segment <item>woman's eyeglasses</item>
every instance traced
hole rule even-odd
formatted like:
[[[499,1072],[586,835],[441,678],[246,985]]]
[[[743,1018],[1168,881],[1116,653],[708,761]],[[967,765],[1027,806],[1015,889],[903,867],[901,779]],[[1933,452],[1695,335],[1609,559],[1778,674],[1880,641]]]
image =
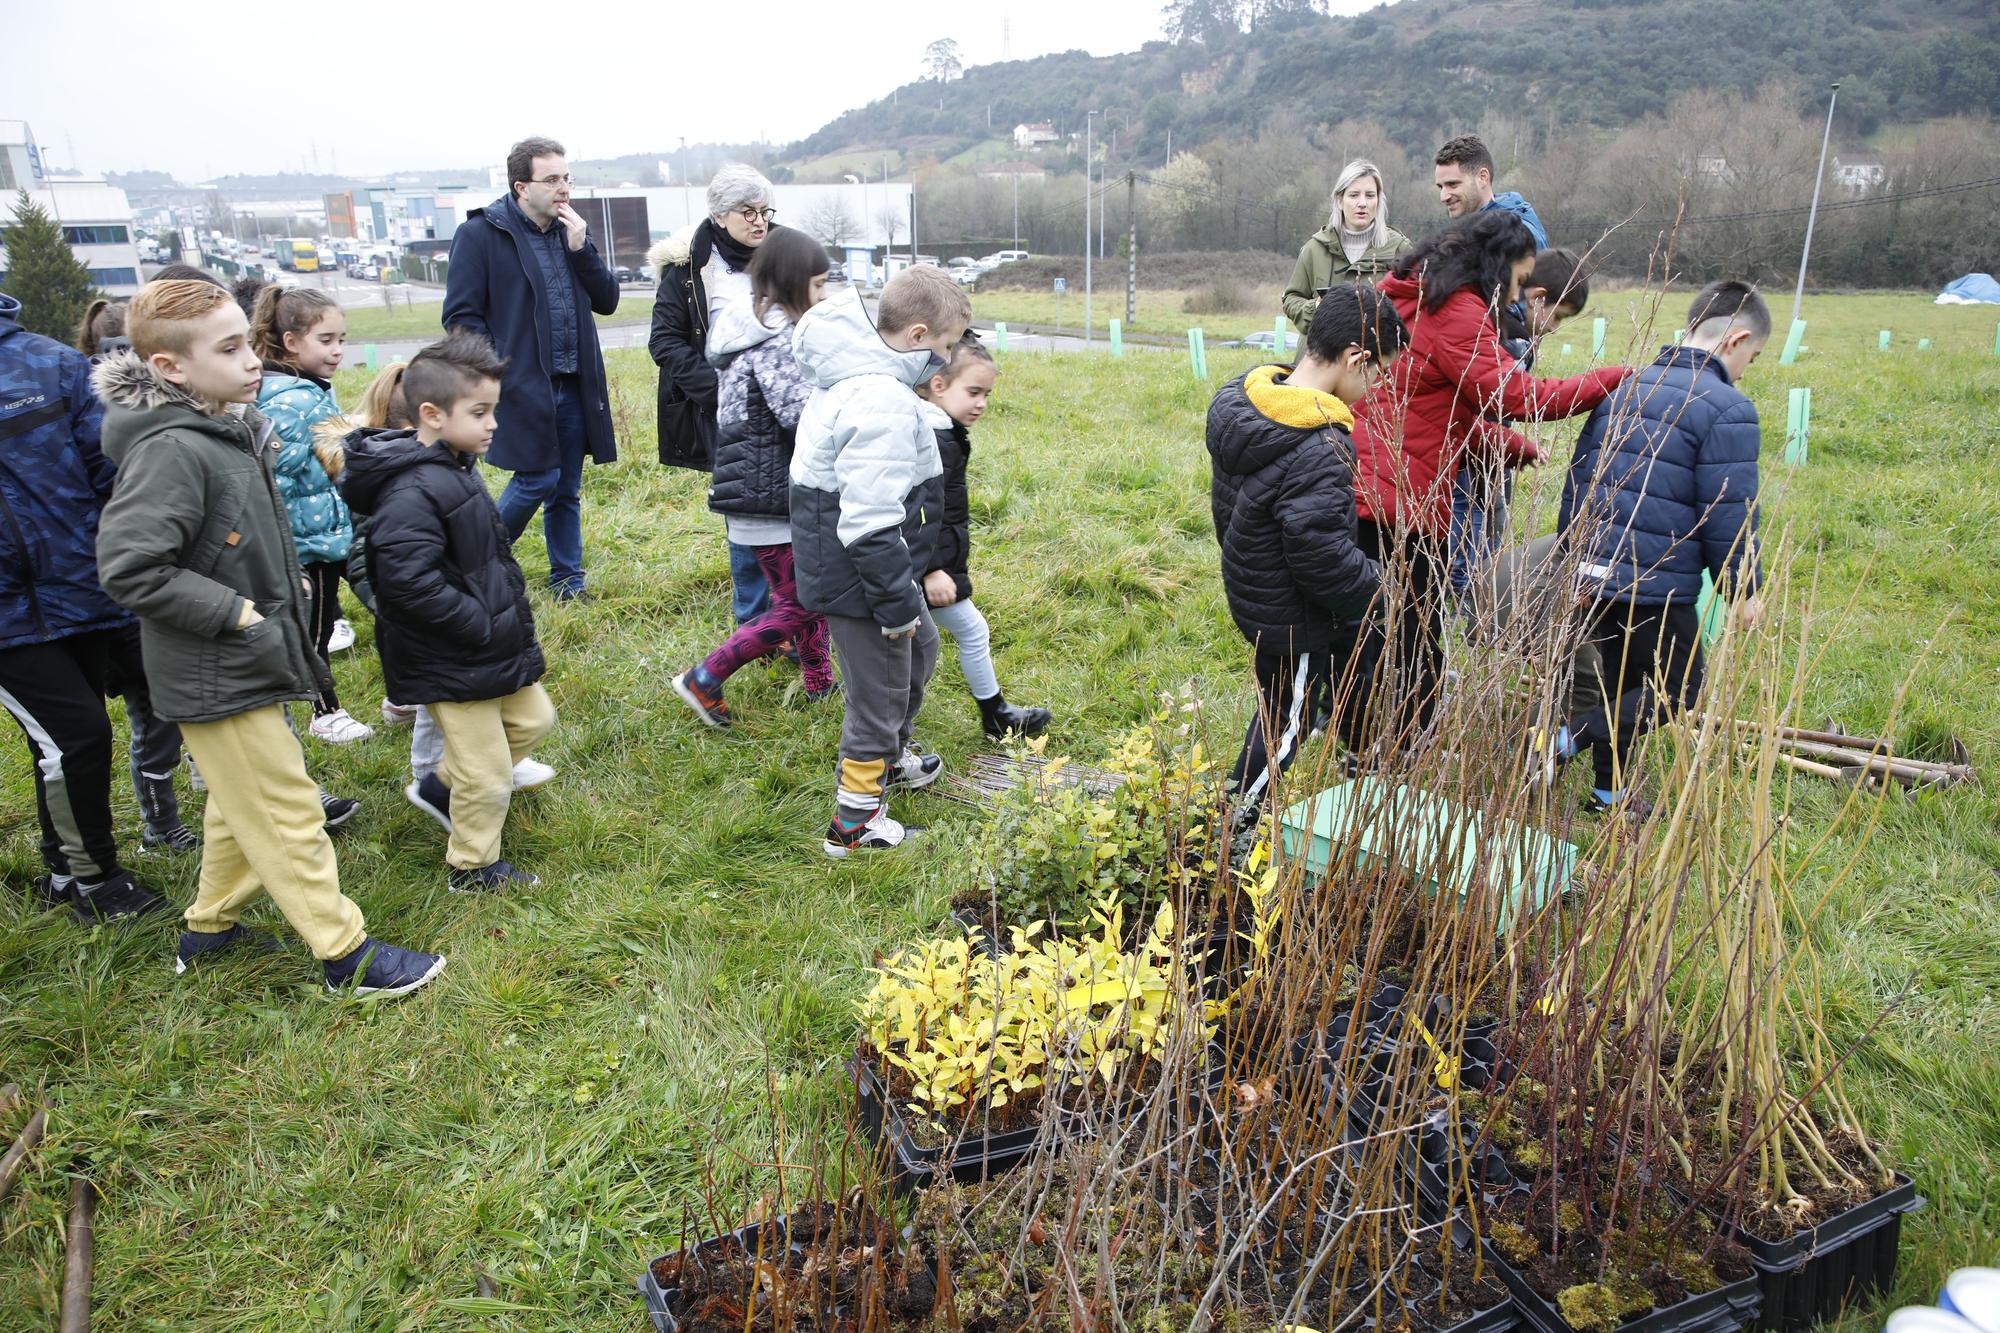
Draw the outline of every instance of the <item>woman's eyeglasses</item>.
[[[775,217],[777,211],[773,206],[760,209],[754,207],[746,206],[736,211],[745,221],[754,224],[760,221],[769,224]]]

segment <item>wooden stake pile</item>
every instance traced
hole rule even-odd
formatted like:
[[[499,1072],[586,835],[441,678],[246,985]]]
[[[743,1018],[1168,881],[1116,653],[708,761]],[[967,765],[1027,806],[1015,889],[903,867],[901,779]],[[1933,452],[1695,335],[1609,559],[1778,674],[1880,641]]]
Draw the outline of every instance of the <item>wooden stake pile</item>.
[[[1025,786],[1051,785],[1079,787],[1095,797],[1107,794],[1126,783],[1126,776],[1069,761],[1060,762],[1037,755],[1017,756],[995,754],[974,754],[963,774],[949,771],[938,781],[938,793],[952,800],[983,809],[992,809],[1006,792]]]
[[[1781,761],[1793,770],[1836,781],[1874,785],[1891,782],[1910,789],[1945,787],[1975,780],[1977,775],[1964,746],[1954,739],[1951,743],[1953,762],[1941,762],[1917,759],[1896,754],[1893,738],[1851,736],[1839,731],[1823,731],[1781,726],[1775,728]],[[1741,733],[1762,733],[1758,723],[1740,720],[1735,724]]]

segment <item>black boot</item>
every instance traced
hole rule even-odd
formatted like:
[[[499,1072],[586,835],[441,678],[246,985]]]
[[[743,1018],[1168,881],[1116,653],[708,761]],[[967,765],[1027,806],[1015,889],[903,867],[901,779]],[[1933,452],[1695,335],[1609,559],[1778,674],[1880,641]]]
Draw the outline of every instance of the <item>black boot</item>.
[[[1053,717],[1048,709],[1040,707],[1025,708],[1009,704],[1001,693],[988,698],[975,700],[980,710],[984,733],[988,740],[996,742],[1003,741],[1013,734],[1029,737],[1039,736],[1046,730]]]

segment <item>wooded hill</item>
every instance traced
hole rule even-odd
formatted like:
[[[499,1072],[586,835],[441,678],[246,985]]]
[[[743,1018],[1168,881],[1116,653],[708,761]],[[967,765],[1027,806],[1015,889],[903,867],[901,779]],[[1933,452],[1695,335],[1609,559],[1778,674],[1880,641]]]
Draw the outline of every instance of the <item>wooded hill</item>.
[[[1275,112],[1288,112],[1310,125],[1366,116],[1403,142],[1440,141],[1502,106],[1546,129],[1614,128],[1662,111],[1680,94],[1699,89],[1748,97],[1775,79],[1794,78],[1806,100],[1821,100],[1826,83],[1839,79],[1843,125],[1864,136],[1888,125],[1950,115],[2000,112],[2000,9],[1985,0],[1900,0],[1892,5],[1858,5],[1842,0],[1401,0],[1354,18],[1336,18],[1272,5],[1245,31],[1231,0],[1178,0],[1169,21],[1207,38],[1149,42],[1136,52],[1099,58],[1080,51],[973,67],[957,79],[906,84],[892,96],[846,113],[775,156],[798,163],[856,149],[887,147],[944,160],[1008,132],[1017,122],[1051,121],[1060,132],[1080,129],[1088,107],[1104,108],[1099,127],[1119,130],[1120,158],[1162,160],[1170,131],[1176,146],[1254,135]]]

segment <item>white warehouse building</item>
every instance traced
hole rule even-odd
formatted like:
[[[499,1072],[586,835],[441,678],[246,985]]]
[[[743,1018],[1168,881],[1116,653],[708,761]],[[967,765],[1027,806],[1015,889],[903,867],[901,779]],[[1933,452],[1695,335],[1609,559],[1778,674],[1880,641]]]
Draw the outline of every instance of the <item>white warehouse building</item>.
[[[19,191],[23,190],[58,223],[78,260],[89,270],[92,283],[110,296],[131,296],[138,291],[142,278],[130,204],[124,191],[99,177],[49,174],[26,121],[0,120],[0,230],[13,224]],[[5,285],[6,258],[0,243],[0,288]]]

